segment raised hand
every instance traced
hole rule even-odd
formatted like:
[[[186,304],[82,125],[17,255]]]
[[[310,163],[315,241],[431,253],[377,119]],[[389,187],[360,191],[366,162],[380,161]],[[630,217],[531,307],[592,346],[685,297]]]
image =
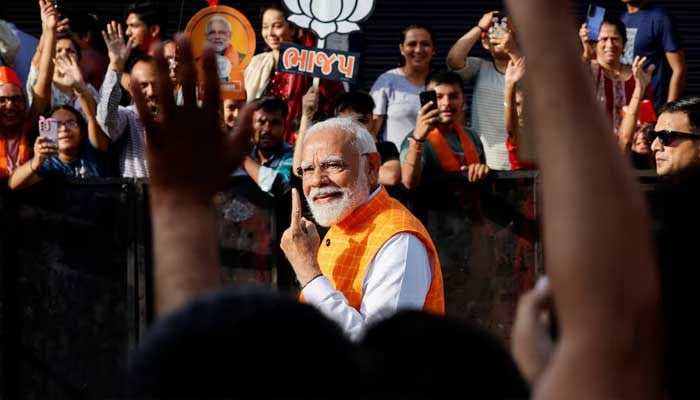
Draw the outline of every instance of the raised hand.
[[[583,48],[583,59],[588,61],[593,58],[595,51],[592,42],[590,38],[590,31],[587,25],[587,23],[583,23],[579,30],[579,37],[581,41]]]
[[[281,249],[282,249],[294,270],[300,284],[303,288],[310,281],[321,273],[320,268],[317,262],[317,255],[320,244],[320,238],[315,225],[310,221],[302,217],[301,203],[300,196],[297,189],[292,189],[292,202],[291,223],[289,227],[283,234],[280,244]]]
[[[125,44],[124,35],[121,25],[115,21],[111,21],[106,27],[106,31],[102,31],[102,35],[108,50],[108,54],[110,61],[110,69],[121,72],[133,48],[135,48],[133,37],[130,37]]]
[[[60,34],[65,33],[69,33],[70,31],[70,20],[67,18],[65,18],[59,21],[58,22],[56,28],[56,32]]]
[[[485,13],[481,18],[477,25],[483,30],[481,31],[487,31],[492,22],[493,18],[499,14],[499,11],[490,11],[492,12]]]
[[[516,83],[520,81],[524,77],[526,69],[525,58],[521,56],[517,61],[509,60],[507,68],[505,74],[505,81],[508,83]]]
[[[318,108],[318,104],[319,98],[318,89],[311,86],[303,97],[302,100],[302,110],[303,116],[310,118],[315,114]]]
[[[57,10],[51,1],[47,0],[39,0],[40,13],[42,24],[42,29],[47,30],[56,31],[59,21],[60,16]]]
[[[35,141],[34,148],[34,158],[30,161],[32,170],[36,171],[41,165],[44,161],[58,154],[58,150],[57,145],[53,143],[51,139],[45,136],[38,136]]]
[[[181,35],[176,40],[178,48],[182,51],[178,72],[183,91],[184,104],[176,107],[172,83],[169,77],[169,62],[164,58],[162,44],[156,51],[155,62],[157,66],[156,98],[159,104],[159,114],[155,117],[151,112],[138,84],[132,80],[131,86],[134,100],[146,131],[148,164],[152,191],[155,195],[173,194],[175,198],[186,199],[210,204],[214,193],[222,189],[231,173],[240,163],[249,150],[249,142],[253,132],[252,121],[253,107],[249,104],[241,108],[235,129],[230,133],[222,129],[219,122],[220,94],[216,62],[213,50],[204,51],[203,60],[204,96],[202,108],[198,107],[196,98],[197,72],[189,42]]]
[[[511,339],[513,356],[516,360],[525,379],[532,385],[536,382],[548,364],[556,346],[556,344],[550,335],[550,326],[554,321],[549,320],[550,312],[553,306],[552,291],[547,278],[543,276],[532,290],[522,295],[518,305]]]
[[[650,65],[644,70],[644,65],[647,59],[646,57],[642,57],[636,56],[633,61],[632,68],[633,75],[637,85],[639,85],[642,90],[645,90],[648,86],[652,78],[653,73],[656,67],[654,64]]]
[[[429,132],[433,130],[437,124],[437,120],[439,117],[439,109],[428,110],[433,106],[437,106],[437,104],[433,105],[432,99],[431,101],[422,106],[418,113],[416,121],[416,126],[413,132],[413,136],[418,140],[421,140],[427,136]]]
[[[580,28],[579,31],[579,37],[582,43],[587,45],[590,41],[590,31],[588,27],[587,28],[587,23],[583,23]]]
[[[54,64],[59,74],[61,82],[60,83],[68,87],[75,89],[77,89],[85,83],[76,58],[67,56],[59,56],[54,59]]]

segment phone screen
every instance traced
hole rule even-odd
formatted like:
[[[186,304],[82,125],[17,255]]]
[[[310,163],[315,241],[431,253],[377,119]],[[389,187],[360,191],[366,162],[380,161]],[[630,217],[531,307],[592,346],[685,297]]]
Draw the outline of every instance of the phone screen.
[[[422,107],[430,101],[432,101],[432,106],[427,110],[429,111],[437,108],[437,96],[435,91],[433,90],[427,90],[429,91],[424,91],[420,93],[420,99],[421,107]]]

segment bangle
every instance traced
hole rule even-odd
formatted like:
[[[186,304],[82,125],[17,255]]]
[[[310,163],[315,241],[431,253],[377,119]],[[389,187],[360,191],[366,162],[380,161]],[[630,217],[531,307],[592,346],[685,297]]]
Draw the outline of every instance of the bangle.
[[[487,30],[483,28],[479,25],[477,23],[476,27],[478,27],[481,31],[485,33]]]
[[[421,139],[419,139],[412,133],[410,137],[411,137],[412,141],[413,140],[417,143],[422,145],[425,141],[426,140],[425,138]]]
[[[313,277],[305,284],[300,288],[302,290],[310,283],[316,279],[324,275],[322,274],[324,273],[319,273]]]

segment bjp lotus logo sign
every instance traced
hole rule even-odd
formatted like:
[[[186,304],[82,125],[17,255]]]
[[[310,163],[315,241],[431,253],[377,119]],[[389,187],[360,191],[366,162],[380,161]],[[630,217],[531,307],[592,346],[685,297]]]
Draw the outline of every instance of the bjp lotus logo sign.
[[[287,19],[302,28],[310,29],[316,33],[320,40],[324,40],[329,34],[334,33],[346,34],[352,32],[361,30],[357,23],[364,20],[371,15],[374,6],[375,0],[284,0],[284,3],[292,15]]]

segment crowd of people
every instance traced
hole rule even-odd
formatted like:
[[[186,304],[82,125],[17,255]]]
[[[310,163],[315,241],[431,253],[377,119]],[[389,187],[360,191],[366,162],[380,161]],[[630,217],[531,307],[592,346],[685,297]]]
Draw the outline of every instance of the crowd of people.
[[[691,343],[681,323],[688,301],[692,240],[678,233],[698,219],[692,214],[700,165],[700,98],[682,98],[686,60],[666,11],[645,0],[622,0],[627,10],[620,18],[606,17],[592,42],[588,25],[580,25],[578,42],[569,2],[550,0],[508,0],[509,15],[487,11],[450,49],[446,68],[432,69],[435,43],[430,29],[412,24],[401,32],[401,65],[379,76],[369,93],[343,92],[341,84],[275,71],[282,42],[309,44],[310,35],[287,21],[287,10],[277,3],[262,8],[262,37],[269,49],[253,57],[243,74],[248,103],[221,99],[214,48],[195,60],[188,40],[182,34],[165,41],[163,10],[154,2],[131,5],[126,14],[126,31],[116,20],[84,35],[47,0],[38,0],[43,31],[25,85],[13,68],[0,65],[0,178],[7,178],[10,189],[22,189],[50,176],[86,177],[117,176],[150,179],[157,323],[134,355],[130,378],[134,395],[159,398],[175,396],[225,398],[254,392],[261,397],[368,397],[400,394],[431,398],[456,385],[487,397],[518,398],[650,398],[675,397],[692,383],[681,366],[691,359],[681,347]],[[489,336],[444,320],[445,299],[439,255],[427,229],[387,188],[419,189],[443,174],[458,175],[475,186],[493,171],[539,168],[542,180],[546,276],[520,302],[513,337],[512,359]],[[279,243],[299,282],[301,302],[256,292],[211,292],[222,287],[212,197],[234,173],[247,173],[263,191],[278,198],[291,193],[291,222]],[[263,365],[246,341],[265,347],[271,328],[278,336],[295,331],[268,353],[283,385],[268,385],[247,366]],[[652,204],[658,221],[656,233],[631,167],[650,169],[669,179]],[[445,366],[471,357],[463,379]],[[240,385],[227,385],[227,367],[234,357]],[[468,122],[463,81],[475,83]],[[491,55],[490,60],[469,56],[478,41]],[[42,133],[52,123],[57,131],[54,139]],[[626,42],[631,42],[630,60],[624,59]],[[305,201],[314,220],[302,216]],[[329,228],[322,240],[316,226]],[[434,93],[433,99],[421,101],[425,92]]]

